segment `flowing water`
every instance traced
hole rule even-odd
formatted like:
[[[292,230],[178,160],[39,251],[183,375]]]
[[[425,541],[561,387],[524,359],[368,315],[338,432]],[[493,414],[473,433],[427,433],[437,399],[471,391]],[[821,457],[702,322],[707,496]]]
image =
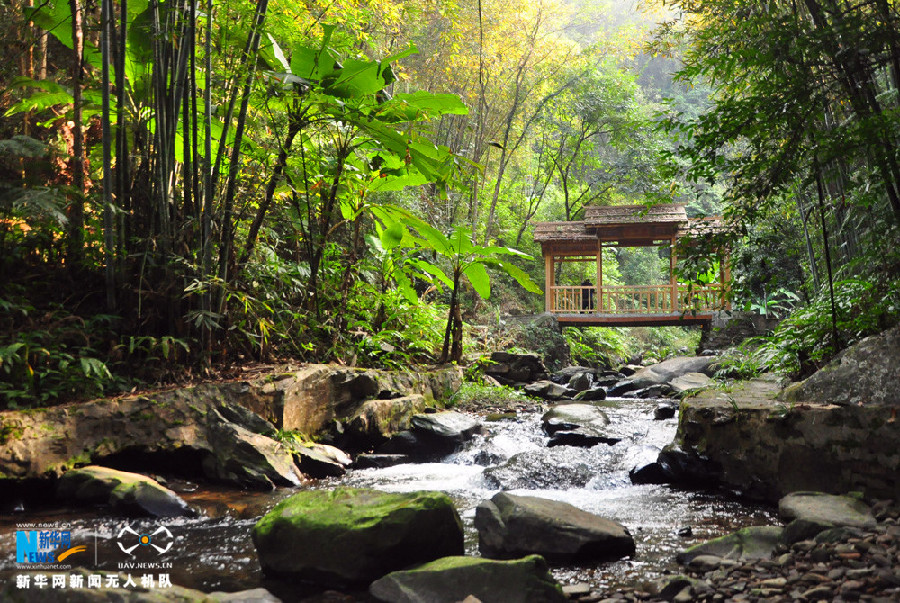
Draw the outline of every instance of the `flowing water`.
[[[565,565],[553,567],[554,576],[563,583],[584,582],[604,591],[627,585],[639,585],[676,569],[675,554],[687,546],[751,525],[773,524],[771,509],[743,503],[718,493],[679,490],[663,485],[632,485],[627,472],[637,463],[655,459],[656,451],[673,440],[676,420],[653,421],[654,401],[629,399],[600,402],[611,421],[611,428],[625,436],[618,444],[579,448],[562,445],[548,449],[538,414],[520,414],[518,418],[485,423],[485,431],[463,450],[437,463],[405,464],[388,468],[351,471],[344,478],[319,481],[310,487],[331,488],[340,485],[375,488],[388,491],[440,490],[452,497],[464,521],[467,554],[477,554],[477,534],[473,528],[474,507],[500,490],[559,500],[624,524],[636,539],[637,553],[634,559],[579,566]],[[14,576],[15,531],[27,524],[56,524],[58,529],[72,530],[72,540],[89,543],[88,560],[72,558],[72,563],[99,569],[129,572],[119,564],[132,561],[150,561],[166,565],[152,572],[169,572],[173,583],[206,591],[231,591],[259,587],[262,577],[250,535],[251,527],[263,513],[292,492],[286,488],[264,494],[205,488],[192,491],[176,482],[169,485],[182,491],[183,498],[203,512],[200,518],[165,520],[129,520],[105,516],[102,510],[82,511],[49,508],[0,517],[1,576]],[[120,544],[130,542],[131,532],[121,532],[126,525],[139,534],[152,534],[164,525],[172,537],[163,532],[156,537],[159,545],[173,543],[165,555],[140,546],[141,559],[123,554]]]

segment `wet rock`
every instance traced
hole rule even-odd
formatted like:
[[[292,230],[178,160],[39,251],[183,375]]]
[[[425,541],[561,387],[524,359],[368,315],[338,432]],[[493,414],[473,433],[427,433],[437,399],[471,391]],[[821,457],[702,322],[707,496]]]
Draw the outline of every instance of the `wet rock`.
[[[376,468],[384,468],[394,466],[400,464],[411,462],[411,457],[404,454],[359,454],[354,461],[353,467],[357,469]]]
[[[208,598],[218,603],[281,603],[281,599],[277,598],[270,592],[263,588],[255,588],[255,589],[233,592],[213,592],[208,595]]]
[[[578,392],[582,392],[591,388],[593,383],[593,372],[581,372],[572,377],[568,384],[569,388]]]
[[[516,383],[530,383],[547,378],[547,371],[538,355],[532,354],[517,354],[506,352],[493,352],[490,357],[490,361],[484,368],[485,374],[489,375],[502,384],[509,385]]]
[[[589,374],[593,377],[596,372],[594,369],[582,366],[568,366],[552,374],[550,380],[559,384],[568,384],[571,379],[581,374]]]
[[[573,399],[580,402],[595,401],[601,401],[606,399],[607,395],[606,391],[601,387],[595,387],[595,388],[582,391],[575,395]]]
[[[461,448],[465,442],[469,440],[482,430],[481,424],[473,417],[454,411],[445,411],[428,414],[419,414],[412,417],[411,422],[411,430],[419,445],[425,448],[422,453],[427,455],[432,454],[449,454]]]
[[[742,560],[740,561],[767,559],[771,557],[773,552],[780,542],[783,528],[774,526],[758,526],[745,528],[734,533],[693,546],[680,553],[676,557],[679,563],[687,564],[700,555],[710,555],[730,560]]]
[[[654,420],[663,420],[675,417],[677,413],[678,408],[677,404],[670,402],[660,402],[654,410]]]
[[[343,451],[333,446],[321,444],[313,444],[306,446],[297,446],[293,452],[301,471],[312,478],[338,477],[344,475],[347,469],[353,462],[352,458]]]
[[[547,380],[543,380],[527,385],[523,390],[529,395],[552,401],[558,400],[567,395],[568,388]]]
[[[693,451],[687,452],[675,443],[664,447],[657,460],[665,473],[670,477],[669,483],[695,487],[705,487],[712,488],[719,484],[721,477],[721,467],[717,464]]]
[[[629,478],[633,484],[662,484],[669,483],[672,479],[671,474],[667,471],[665,467],[656,461],[652,461],[645,464],[634,466],[629,472]]]
[[[648,387],[655,384],[670,383],[675,379],[689,373],[706,373],[712,361],[711,357],[693,356],[676,356],[660,363],[643,368],[635,372],[630,379],[637,389]]]
[[[588,404],[562,404],[556,406],[542,416],[542,425],[545,432],[551,436],[548,446],[559,446],[563,445],[589,447],[599,444],[614,444],[623,439],[622,435],[616,433],[608,427],[609,420],[606,414],[595,406]]]
[[[483,556],[494,558],[512,558],[527,554],[536,553],[552,560],[611,560],[633,555],[635,551],[635,542],[625,527],[618,523],[584,511],[567,503],[528,496],[517,496],[502,492],[497,494],[489,501],[483,501],[476,509],[475,526],[479,533],[479,550]]]
[[[791,544],[805,540],[812,539],[820,533],[834,526],[830,522],[814,519],[799,518],[791,522],[785,526],[782,541],[786,544]]]
[[[621,396],[627,398],[652,399],[664,397],[672,395],[674,392],[673,388],[668,383],[664,383],[660,384],[656,384],[643,388],[622,393]]]
[[[541,417],[543,430],[550,436],[559,431],[569,431],[580,428],[596,435],[601,435],[605,434],[610,421],[607,415],[599,408],[593,405],[585,404],[561,404],[555,406]]]
[[[485,469],[483,476],[490,487],[504,490],[525,489],[564,489],[572,487],[583,487],[594,477],[596,470],[590,458],[573,457],[569,452],[567,447],[557,447],[542,451],[532,451],[515,454],[501,465]]]
[[[57,497],[62,501],[92,504],[108,504],[116,511],[131,516],[170,517],[195,516],[196,514],[183,499],[154,480],[141,474],[125,472],[98,466],[89,466],[68,471],[59,481],[57,487]]]
[[[828,523],[832,526],[873,527],[876,521],[869,508],[866,504],[856,498],[827,494],[819,492],[794,492],[781,499],[779,503],[779,514],[783,520],[805,519]]]
[[[252,535],[264,573],[273,576],[279,576],[328,584],[366,583],[399,569],[451,555],[463,554],[463,535],[461,521],[447,495],[433,492],[388,493],[365,489],[339,488],[333,491],[313,490],[300,492],[281,502],[256,523]]]
[[[215,480],[237,484],[243,487],[258,489],[270,489],[276,486],[295,486],[300,484],[301,478],[290,451],[271,438],[255,433],[239,425],[227,421],[215,409],[209,412],[209,425],[207,431],[207,436],[212,453],[204,459],[203,468],[207,476]]]
[[[393,572],[372,583],[369,592],[376,599],[393,603],[472,601],[515,603],[565,603],[568,599],[550,573],[546,563],[540,556],[532,555],[518,560],[498,561],[469,557],[448,557],[404,571]]]

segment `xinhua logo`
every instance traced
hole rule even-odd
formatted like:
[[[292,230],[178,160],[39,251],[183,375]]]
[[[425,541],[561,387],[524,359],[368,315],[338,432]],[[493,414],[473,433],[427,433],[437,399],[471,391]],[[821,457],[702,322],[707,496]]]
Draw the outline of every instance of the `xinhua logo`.
[[[54,564],[62,562],[72,555],[86,550],[85,545],[71,546],[71,532],[67,530],[63,531],[58,530],[44,531],[30,530],[30,531],[16,531],[16,562],[32,564]]]
[[[119,548],[125,553],[133,556],[135,550],[139,547],[146,547],[154,549],[160,555],[164,554],[172,548],[174,541],[172,533],[168,530],[166,526],[161,526],[151,533],[138,533],[129,526],[124,526],[117,536],[117,543]]]

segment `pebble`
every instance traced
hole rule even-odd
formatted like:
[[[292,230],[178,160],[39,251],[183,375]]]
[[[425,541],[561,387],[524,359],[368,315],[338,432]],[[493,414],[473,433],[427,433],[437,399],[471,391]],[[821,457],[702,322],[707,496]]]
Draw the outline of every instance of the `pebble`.
[[[879,524],[871,528],[843,531],[829,542],[809,540],[778,548],[772,559],[739,563],[711,556],[697,557],[684,568],[685,576],[691,580],[688,586],[685,578],[670,578],[668,601],[787,601],[868,601],[883,603],[900,601],[900,528],[897,524],[900,508],[896,501],[876,501],[871,504]],[[637,589],[614,592],[594,591],[592,601],[613,602],[659,601],[661,592],[667,583],[664,579],[653,594]],[[587,599],[572,597],[580,602],[587,603]]]

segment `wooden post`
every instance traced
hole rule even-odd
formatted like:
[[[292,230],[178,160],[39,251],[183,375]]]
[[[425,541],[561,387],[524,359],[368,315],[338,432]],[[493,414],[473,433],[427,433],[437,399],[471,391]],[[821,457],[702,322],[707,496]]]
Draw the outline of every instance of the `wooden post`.
[[[722,269],[722,284],[721,282],[722,299],[725,303],[723,305],[725,310],[731,310],[731,303],[727,296],[726,287],[730,280],[731,275],[730,272],[730,255],[726,252],[722,257],[721,263]]]
[[[602,310],[602,286],[603,268],[602,264],[603,260],[603,251],[602,240],[598,238],[597,264],[596,275],[596,289],[595,312],[599,314]]]
[[[671,298],[671,307],[670,311],[674,313],[678,311],[677,300],[678,302],[677,281],[675,270],[676,264],[676,255],[675,253],[677,237],[672,236],[670,243],[670,276]]]
[[[553,303],[553,293],[552,288],[554,281],[554,260],[552,252],[552,249],[544,249],[545,271],[545,312],[554,312]]]

